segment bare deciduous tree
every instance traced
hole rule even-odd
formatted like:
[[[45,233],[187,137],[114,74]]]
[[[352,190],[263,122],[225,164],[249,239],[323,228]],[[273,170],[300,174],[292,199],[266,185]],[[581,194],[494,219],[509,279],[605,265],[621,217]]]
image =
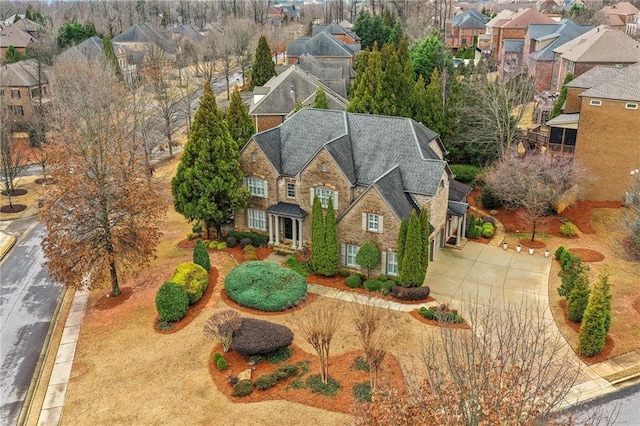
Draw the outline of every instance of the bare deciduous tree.
[[[212,315],[207,321],[204,327],[204,331],[205,335],[218,339],[222,344],[224,352],[228,352],[231,345],[233,334],[241,327],[242,320],[238,312],[228,309],[227,310],[219,311]]]
[[[314,349],[318,356],[321,368],[320,372],[322,383],[327,384],[329,379],[329,361],[330,347],[333,337],[342,325],[342,318],[343,312],[340,304],[329,302],[323,299],[321,299],[309,304],[308,304],[296,318],[296,325],[300,334]]]
[[[13,117],[11,117],[11,113],[3,101],[0,107],[0,115],[2,124],[0,130],[0,179],[2,184],[4,195],[6,194],[9,207],[13,209],[13,202],[12,197],[22,169],[24,165],[23,150],[19,144],[14,140],[14,133]]]

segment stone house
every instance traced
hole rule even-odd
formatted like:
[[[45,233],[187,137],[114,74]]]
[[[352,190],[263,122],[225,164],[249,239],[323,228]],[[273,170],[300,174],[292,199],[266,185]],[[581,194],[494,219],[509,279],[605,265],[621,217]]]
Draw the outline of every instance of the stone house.
[[[39,63],[34,58],[0,66],[0,94],[3,104],[7,106],[9,113],[18,129],[26,129],[38,108],[45,108],[51,101],[51,95],[49,87],[49,82],[51,78],[49,67],[45,64]]]
[[[467,207],[466,198],[471,188],[454,181],[452,172],[443,157],[447,153],[437,134],[408,118],[355,114],[331,110],[303,109],[279,126],[255,135],[241,151],[241,167],[246,177],[246,185],[252,195],[247,208],[235,213],[235,225],[237,229],[259,232],[269,236],[269,244],[284,250],[299,250],[307,248],[311,241],[311,213],[313,200],[316,195],[326,210],[331,197],[335,211],[343,267],[356,268],[355,257],[359,247],[368,240],[374,242],[382,253],[380,266],[374,273],[397,275],[396,241],[402,218],[408,218],[414,209],[428,208],[431,223],[430,256],[436,259],[438,249],[448,243],[459,247],[464,237]]]
[[[474,47],[477,43],[477,38],[481,35],[485,34],[487,21],[489,21],[489,17],[475,10],[472,9],[449,18],[446,22],[445,29],[445,39],[447,47],[454,48]]]
[[[625,193],[631,183],[630,171],[636,169],[640,161],[640,133],[637,127],[640,120],[640,63],[623,68],[596,66],[567,84],[567,98],[563,114],[547,122],[550,129],[547,149],[554,155],[562,155],[571,156],[585,168],[589,176],[583,198],[598,201],[624,201]]]

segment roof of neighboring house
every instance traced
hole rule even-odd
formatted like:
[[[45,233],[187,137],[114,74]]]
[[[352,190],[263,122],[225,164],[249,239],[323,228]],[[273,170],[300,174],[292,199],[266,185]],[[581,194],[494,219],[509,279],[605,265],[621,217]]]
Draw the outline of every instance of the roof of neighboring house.
[[[609,66],[596,66],[564,85],[569,88],[581,88],[588,89],[604,82],[616,75],[620,70],[620,68]]]
[[[608,79],[601,83],[596,85],[580,94],[581,97],[597,98],[618,100],[627,101],[640,101],[640,63],[619,69],[616,75]]]
[[[530,57],[537,61],[554,61],[554,49],[593,29],[592,25],[577,25],[572,20],[564,19],[554,25],[543,24],[543,25],[535,24],[529,25],[529,33],[532,40],[542,41],[553,38],[554,40],[538,51],[531,52]]]
[[[78,57],[92,61],[100,57],[102,54],[103,43],[101,38],[97,36],[93,36],[77,45],[71,47],[62,52],[56,59],[57,62],[65,62],[77,59]]]
[[[321,61],[306,52],[297,59],[297,63],[301,69],[313,75],[319,80],[344,98],[347,96],[347,88],[352,77],[355,78],[355,72],[347,60]]]
[[[534,9],[529,8],[518,11],[510,16],[501,24],[497,26],[503,29],[525,29],[532,24],[553,24],[556,22],[548,16],[541,13]]]
[[[183,38],[187,37],[194,41],[194,42],[198,42],[203,39],[203,37],[197,28],[190,24],[181,24],[172,29],[171,33],[181,40]]]
[[[508,9],[505,9],[501,11],[495,16],[487,22],[486,26],[489,27],[493,28],[494,27],[498,27],[505,23],[507,19],[515,13],[515,12]]]
[[[459,28],[469,28],[484,29],[486,25],[489,20],[489,17],[473,9],[471,9],[450,18],[447,21],[451,23],[452,27]]]
[[[164,36],[159,30],[149,23],[136,23],[112,39],[112,42],[117,43],[136,43],[145,45],[146,44],[154,44],[169,53],[174,53],[176,49],[176,44],[174,40],[171,40]]]
[[[640,10],[633,5],[633,4],[629,2],[624,1],[610,6],[605,6],[599,11],[603,14],[608,15],[632,15],[639,14]]]
[[[13,23],[13,27],[14,26],[28,32],[32,33],[36,33],[44,30],[44,27],[38,23],[27,18],[23,18]]]
[[[0,30],[0,47],[4,48],[8,48],[9,46],[13,46],[17,48],[25,48],[29,46],[33,43],[37,42],[36,38],[27,32],[21,29],[15,25],[11,25],[13,26],[6,27]]]
[[[579,123],[580,113],[571,113],[569,114],[561,114],[554,118],[546,122],[547,125],[555,127],[564,127],[568,125],[576,125]]]
[[[289,43],[287,51],[287,56],[299,56],[305,53],[309,53],[317,58],[320,57],[337,57],[350,58],[354,56],[360,49],[352,45],[348,45],[327,32],[320,32],[312,37],[303,37],[298,39],[293,42]]]
[[[3,65],[1,68],[1,79],[0,79],[2,87],[32,87],[38,85],[38,61],[35,59],[27,59],[15,63]],[[50,68],[45,64],[41,64],[43,73],[43,81],[48,83],[50,76]]]
[[[315,94],[318,88],[322,87],[325,92],[330,109],[341,110],[346,110],[347,100],[342,96],[332,90],[315,77],[302,69],[297,65],[292,65],[279,75],[272,78],[254,93],[261,94],[260,92],[266,91],[266,94],[256,102],[251,104],[249,111],[250,115],[286,115],[295,109],[295,101],[300,101],[303,105],[312,104],[315,98]],[[295,100],[291,93],[293,88],[295,95]]]
[[[326,32],[333,35],[346,35],[357,41],[362,39],[354,32],[346,29],[335,23],[332,23],[328,25],[315,25],[313,28],[312,36],[314,36],[321,32]]]
[[[640,61],[640,42],[635,41],[630,37],[622,32],[603,25],[601,25],[562,45],[554,49],[554,52],[560,54],[563,59],[573,62],[602,63],[632,63]]]
[[[624,26],[626,25],[624,21],[619,15],[609,14],[610,15],[605,15],[605,19],[604,19],[606,24],[612,27],[617,27]]]
[[[524,40],[514,39],[506,39],[508,40],[504,40],[504,52],[511,53],[522,53],[524,46]]]
[[[443,174],[451,172],[446,163],[429,146],[429,142],[438,139],[437,134],[409,118],[356,114],[339,111],[312,109],[304,108],[277,127],[258,134],[252,137],[281,175],[292,176],[302,171],[321,149],[326,149],[353,185],[367,186],[374,185],[399,216],[405,217],[413,207],[413,202],[408,198],[408,194],[434,195],[438,190]]]

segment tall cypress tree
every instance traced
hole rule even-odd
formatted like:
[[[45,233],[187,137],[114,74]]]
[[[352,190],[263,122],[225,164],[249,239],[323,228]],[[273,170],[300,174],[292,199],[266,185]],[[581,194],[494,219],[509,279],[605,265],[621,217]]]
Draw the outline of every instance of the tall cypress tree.
[[[399,230],[397,241],[397,245],[396,252],[397,258],[398,272],[402,272],[402,267],[406,242],[408,227],[408,223],[406,218],[402,218]]]
[[[328,101],[324,89],[320,86],[317,90],[315,96],[314,105],[313,103],[313,108],[322,109],[329,109]]]
[[[586,308],[588,304],[590,291],[589,286],[589,282],[586,270],[581,269],[579,274],[575,279],[573,287],[567,299],[567,313],[569,320],[579,323],[582,321]]]
[[[422,240],[420,219],[415,209],[412,213],[408,224],[406,242],[403,257],[402,268],[400,272],[400,284],[405,287],[421,287],[424,281],[425,272],[422,266]]]
[[[604,312],[606,305],[606,299],[603,293],[603,289],[600,281],[595,284],[590,296],[588,304],[583,316],[582,322],[578,338],[579,342],[579,351],[582,356],[594,356],[601,352],[605,347],[607,331],[606,326],[606,316]]]
[[[426,271],[428,267],[429,259],[429,246],[430,228],[428,210],[426,205],[422,207],[420,215],[421,235],[422,246],[421,257],[421,262],[422,268]]]
[[[353,112],[375,114],[387,114],[389,98],[384,94],[386,93],[384,83],[385,78],[383,72],[381,55],[376,45],[374,45],[373,50],[367,54],[366,63],[364,60],[358,63],[358,72],[346,111]]]
[[[272,61],[271,52],[265,36],[261,34],[255,55],[255,59],[251,74],[251,89],[257,86],[262,86],[271,78],[276,75],[275,66],[274,62]]]
[[[217,107],[214,94],[208,81],[205,86],[183,154],[175,176],[171,181],[175,209],[190,221],[196,220],[205,222],[208,236],[210,227],[216,227],[218,240],[222,238],[221,225],[231,217],[234,211],[245,207],[250,194],[246,188],[241,185],[243,176],[240,166],[238,145],[231,137],[220,112]]]
[[[236,86],[231,96],[231,101],[228,109],[226,113],[226,120],[230,135],[236,142],[241,149],[255,133],[255,128],[246,108],[243,102],[239,91]]]
[[[113,45],[109,36],[105,35],[103,39],[103,55],[106,62],[113,70],[118,79],[122,81],[123,77],[122,71],[119,65],[118,60],[115,53]]]
[[[324,252],[325,238],[325,233],[324,229],[325,225],[321,203],[318,197],[315,195],[312,207],[312,230],[311,243],[312,241],[311,250],[311,263],[313,271],[317,271],[322,264],[322,256]]]
[[[328,202],[327,211],[325,219],[324,236],[324,243],[322,259],[322,265],[317,272],[322,275],[327,276],[333,276],[338,272],[340,265],[340,256],[335,213],[333,206],[333,199],[331,196]]]
[[[608,333],[610,329],[611,323],[611,316],[612,306],[611,304],[612,298],[609,280],[609,270],[605,269],[599,274],[598,279],[598,285],[601,290],[602,294],[603,311],[605,331]]]

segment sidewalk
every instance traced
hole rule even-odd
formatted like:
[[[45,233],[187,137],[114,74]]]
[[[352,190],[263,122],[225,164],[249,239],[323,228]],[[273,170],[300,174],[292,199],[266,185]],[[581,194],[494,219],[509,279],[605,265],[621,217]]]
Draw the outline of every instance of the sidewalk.
[[[1,261],[17,241],[16,237],[12,235],[8,234],[3,231],[0,231],[0,259]]]

